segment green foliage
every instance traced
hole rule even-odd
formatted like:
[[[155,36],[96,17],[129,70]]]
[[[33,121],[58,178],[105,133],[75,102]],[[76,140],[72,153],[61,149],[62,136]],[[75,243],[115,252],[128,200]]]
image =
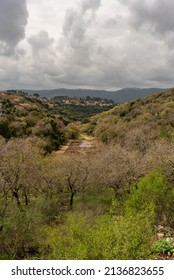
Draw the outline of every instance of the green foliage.
[[[0,135],[7,139],[9,139],[11,136],[11,134],[8,120],[6,118],[2,118],[1,116],[0,121]]]
[[[98,189],[94,186],[92,186],[92,187],[86,190],[85,193],[79,194],[76,199],[75,203],[74,208],[75,213],[93,213],[93,215],[103,215],[109,212],[110,214],[114,213],[115,215],[115,198],[114,200],[114,204],[113,208],[111,205],[114,195],[114,193],[113,189],[109,189],[105,190]],[[113,211],[111,210],[114,209]]]
[[[63,218],[63,214],[64,214],[66,209],[64,205],[65,204],[66,206],[66,198],[58,197],[47,198],[46,196],[39,196],[35,202],[35,205],[36,209],[42,213],[42,220],[43,224],[48,225],[53,223],[57,223],[57,222],[62,220]]]
[[[160,239],[162,240],[158,240],[155,244],[153,248],[153,250],[155,253],[162,254],[160,253],[165,254],[171,255],[169,254],[174,254],[174,242],[171,240],[168,241],[164,239]]]
[[[116,245],[114,249],[114,259],[147,259],[151,258],[151,249],[153,242],[153,232],[154,212],[153,207],[147,207],[141,213],[137,213],[133,215],[128,213],[125,217],[119,217],[118,220],[116,230],[116,236],[117,240]]]
[[[133,215],[144,210],[148,205],[154,206],[155,215],[155,219],[156,223],[169,224],[173,221],[173,209],[171,201],[174,199],[172,191],[166,180],[165,176],[159,172],[152,172],[143,178],[135,185],[131,186],[131,192],[125,204],[126,213],[132,213]]]
[[[87,217],[82,215],[75,216],[69,215],[66,223],[57,227],[47,231],[48,237],[48,243],[51,250],[50,255],[45,257],[52,259],[142,259],[149,258],[151,252],[152,238],[152,229],[151,225],[153,218],[153,211],[144,211],[143,213],[132,216],[121,217],[117,218],[107,215],[101,217],[95,218],[91,216]]]
[[[166,140],[171,140],[172,138],[172,130],[168,128],[164,128],[166,127],[162,128],[161,129],[158,137],[161,138],[168,139]]]
[[[79,138],[80,134],[79,128],[78,127],[78,123],[71,123],[67,125],[65,129],[65,137],[68,139],[72,139],[74,140]]]
[[[31,208],[26,211],[20,212],[13,204],[13,209],[10,210],[4,219],[3,228],[0,234],[0,254],[1,258],[6,256],[6,258],[15,259],[28,258],[35,255],[36,257],[39,253],[39,248],[44,239],[43,228],[41,227],[42,221],[42,216],[39,210],[35,211]]]
[[[79,121],[83,121],[87,122],[87,120],[88,118],[104,111],[107,111],[113,107],[114,106],[90,106],[72,105],[67,105],[63,104],[65,105],[59,105],[56,109],[57,113],[58,113],[68,120],[69,124],[70,122]]]
[[[46,140],[47,144],[46,148],[46,152],[50,152],[54,150],[59,148],[65,141],[64,128],[64,124],[61,117],[57,116],[58,112],[53,112],[49,105],[50,105],[50,101],[46,101],[42,99],[37,95],[33,96],[28,96],[25,94],[20,95],[20,92],[14,91],[10,92],[6,95],[0,93],[0,100],[4,107],[3,115],[0,119],[0,133],[4,138],[9,139],[13,137],[26,137],[30,135],[36,135],[41,138]],[[49,117],[46,116],[49,115]]]
[[[170,140],[173,138],[174,132],[174,97],[173,92],[169,90],[160,94],[156,94],[140,99],[122,104],[115,107],[106,112],[97,115],[91,118],[87,127],[88,131],[91,131],[95,137],[104,142],[109,142],[113,140],[123,142],[130,130],[138,127],[141,131],[141,127],[145,126],[148,127],[148,134],[153,136],[153,138],[164,138]],[[110,118],[110,122],[106,121]],[[146,137],[146,133],[144,133],[144,137]],[[95,119],[95,125],[93,124]]]
[[[48,118],[44,118],[43,119],[38,121],[32,131],[33,134],[42,138],[46,140],[47,144],[46,147],[46,151],[49,153],[56,149],[57,149],[64,143],[65,139],[65,137],[62,126],[62,122],[60,126],[60,124],[59,120],[55,120],[52,118]]]

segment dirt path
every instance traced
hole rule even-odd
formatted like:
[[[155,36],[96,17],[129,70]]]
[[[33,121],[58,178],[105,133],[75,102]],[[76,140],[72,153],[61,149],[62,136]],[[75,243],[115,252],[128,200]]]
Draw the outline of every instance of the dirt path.
[[[64,146],[58,151],[56,152],[57,154],[78,153],[90,153],[94,151],[97,147],[98,145],[97,141],[92,138],[84,137],[80,140],[71,140]]]

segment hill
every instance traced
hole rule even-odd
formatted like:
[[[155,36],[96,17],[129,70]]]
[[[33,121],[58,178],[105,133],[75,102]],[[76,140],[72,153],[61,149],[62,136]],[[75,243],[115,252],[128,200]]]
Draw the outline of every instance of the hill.
[[[60,145],[64,144],[70,137],[78,137],[78,132],[73,130],[67,126],[70,122],[78,121],[87,122],[89,117],[110,109],[115,105],[112,102],[98,98],[91,98],[89,97],[85,99],[79,98],[51,98],[40,97],[38,94],[28,95],[28,93],[21,91],[12,90],[7,92],[0,92],[0,136],[2,136],[6,139],[24,137],[39,137],[39,139],[45,141],[44,148],[48,153],[55,149],[58,149]]]
[[[35,96],[30,96],[26,93],[21,91],[9,91],[7,92],[0,92],[0,136],[4,137],[7,140],[14,138],[24,138],[31,137],[35,142],[37,141],[39,145],[41,145],[46,152],[50,152],[55,149],[56,149],[65,142],[65,135],[64,131],[65,127],[65,123],[62,118],[61,114],[52,111],[53,109],[53,103],[49,100]]]
[[[40,96],[50,98],[57,96],[67,96],[71,98],[75,97],[82,98],[86,98],[87,96],[94,97],[98,97],[104,99],[112,100],[116,103],[122,103],[127,102],[131,100],[139,98],[143,98],[143,97],[153,93],[158,93],[166,90],[167,89],[155,88],[147,88],[143,89],[139,88],[127,88],[116,91],[97,90],[89,89],[71,89],[59,88],[61,89],[47,90],[37,90],[37,91],[37,92]],[[30,94],[33,94],[36,90],[26,90],[24,90]]]
[[[142,99],[139,99],[119,105],[108,111],[97,115],[91,118],[89,123],[84,128],[87,133],[91,134],[101,141],[106,142],[111,141],[113,138],[121,143],[128,142],[130,145],[130,139],[137,137],[143,141],[148,137],[148,139],[165,138],[172,138],[174,134],[174,89],[173,89],[157,94],[151,95]]]

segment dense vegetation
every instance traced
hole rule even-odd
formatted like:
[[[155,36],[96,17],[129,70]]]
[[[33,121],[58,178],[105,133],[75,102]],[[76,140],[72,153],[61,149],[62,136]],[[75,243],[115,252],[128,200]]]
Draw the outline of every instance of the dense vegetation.
[[[15,91],[11,91],[6,93],[0,93],[0,101],[2,105],[3,110],[3,114],[0,118],[0,135],[7,139],[22,137],[26,138],[30,136],[38,142],[39,144],[44,146],[46,152],[50,152],[55,149],[56,149],[66,141],[65,132],[65,124],[61,116],[61,115],[50,112],[49,107],[49,103],[43,101],[37,96],[29,96],[23,92],[16,93]]]
[[[72,105],[73,104],[69,105],[64,104],[62,105],[57,107],[56,110],[60,115],[62,115],[65,122],[68,123],[76,121],[82,121],[83,123],[87,123],[89,122],[89,118],[94,115],[108,110],[114,106],[101,106],[103,107],[97,106],[90,106]]]
[[[76,135],[78,131],[85,132],[94,136],[98,139],[99,143],[95,151],[90,154],[59,154],[54,152],[46,155],[44,147],[36,141],[36,136],[8,138],[1,137],[0,150],[0,253],[2,259],[154,259],[164,257],[171,258],[174,251],[174,245],[172,240],[174,224],[174,137],[173,124],[174,104],[173,90],[122,105],[91,118],[88,124],[70,124],[69,134]],[[160,232],[162,239],[157,240]]]
[[[92,134],[98,139],[105,143],[109,142],[114,139],[122,145],[130,146],[129,139],[136,141],[141,141],[147,144],[151,141],[161,138],[170,139],[173,137],[174,119],[174,89],[159,94],[155,94],[145,98],[136,100],[123,104],[112,109],[107,112],[102,113],[91,118],[90,122],[83,128],[87,133]]]
[[[57,149],[70,138],[75,138],[79,136],[77,129],[73,134],[72,129],[72,122],[77,121],[88,122],[88,118],[96,114],[107,110],[114,105],[108,106],[103,106],[96,105],[90,106],[67,104],[61,103],[59,98],[48,99],[39,97],[39,96],[36,92],[31,96],[24,92],[11,90],[4,93],[0,92],[0,105],[1,103],[4,111],[0,119],[0,135],[7,139],[15,137],[23,137],[34,136],[43,142],[46,152],[50,152]],[[101,102],[102,105],[102,99],[98,98],[90,99],[91,100]],[[84,102],[82,98],[82,103]],[[70,124],[70,127],[67,125]]]

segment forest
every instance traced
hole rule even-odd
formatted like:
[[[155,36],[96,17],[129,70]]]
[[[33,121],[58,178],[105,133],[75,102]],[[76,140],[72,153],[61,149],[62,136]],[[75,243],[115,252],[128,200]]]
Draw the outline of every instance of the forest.
[[[47,259],[76,260],[101,260],[174,259],[174,88],[164,92],[118,105],[109,110],[90,117],[85,121],[67,121],[65,116],[52,107],[49,101],[45,103],[35,96],[34,106],[30,96],[22,96],[23,100],[21,104],[26,104],[22,110],[13,103],[14,96],[3,99],[2,103],[6,106],[8,112],[0,117],[0,259],[34,259],[43,260]],[[95,143],[93,149],[59,152],[69,142],[75,141]]]

